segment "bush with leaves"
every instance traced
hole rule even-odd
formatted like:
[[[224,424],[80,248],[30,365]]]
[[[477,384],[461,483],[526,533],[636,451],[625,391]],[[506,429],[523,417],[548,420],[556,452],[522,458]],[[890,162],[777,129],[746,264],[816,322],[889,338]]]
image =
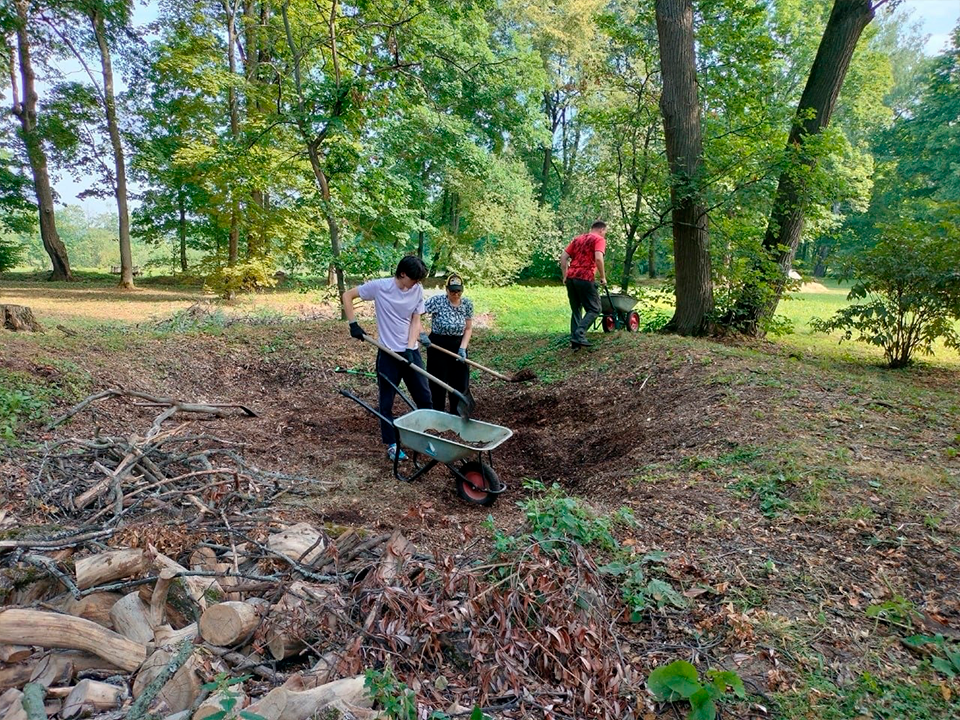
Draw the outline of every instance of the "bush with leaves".
[[[701,682],[698,670],[690,663],[681,659],[652,671],[647,681],[647,687],[658,700],[671,703],[686,699],[690,705],[688,720],[713,720],[718,716],[717,701],[728,699],[732,696],[742,699],[747,698],[743,682],[735,672],[729,671],[707,670],[707,682]]]
[[[212,266],[212,271],[206,276],[205,287],[223,298],[230,298],[240,292],[254,292],[274,286],[276,282],[272,264],[260,259],[256,259],[240,262],[232,266],[221,264],[211,257],[204,261],[204,266]]]
[[[877,245],[850,261],[845,273],[854,283],[848,297],[854,303],[836,312],[829,320],[815,319],[811,324],[819,332],[843,331],[842,340],[855,339],[882,348],[889,367],[901,368],[910,364],[918,352],[932,356],[934,343],[940,338],[949,347],[960,349],[960,335],[954,325],[960,318],[960,232],[952,222],[924,223],[908,219],[900,219],[880,228],[881,238]]]

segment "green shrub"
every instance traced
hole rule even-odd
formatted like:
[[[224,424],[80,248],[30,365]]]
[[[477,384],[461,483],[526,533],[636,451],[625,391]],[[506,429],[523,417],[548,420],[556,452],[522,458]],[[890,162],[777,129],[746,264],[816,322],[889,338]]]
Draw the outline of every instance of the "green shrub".
[[[38,422],[44,418],[47,407],[48,392],[24,379],[19,373],[0,372],[0,441],[14,442],[18,431],[23,424],[29,422]]]
[[[707,670],[707,683],[701,683],[698,671],[691,663],[682,660],[678,660],[668,665],[657,668],[648,676],[647,685],[649,689],[658,700],[671,703],[686,699],[690,705],[689,720],[713,720],[718,716],[716,702],[730,697],[730,689],[735,697],[745,699],[746,693],[742,680],[735,672],[727,671]]]
[[[853,259],[845,272],[855,281],[847,298],[855,303],[838,311],[828,320],[816,319],[810,324],[819,332],[843,331],[842,340],[855,340],[881,347],[890,368],[900,368],[909,365],[917,352],[932,355],[934,342],[941,338],[947,346],[960,350],[960,335],[953,324],[960,318],[960,232],[950,223],[932,224],[903,219],[880,228],[883,238],[876,246]]]

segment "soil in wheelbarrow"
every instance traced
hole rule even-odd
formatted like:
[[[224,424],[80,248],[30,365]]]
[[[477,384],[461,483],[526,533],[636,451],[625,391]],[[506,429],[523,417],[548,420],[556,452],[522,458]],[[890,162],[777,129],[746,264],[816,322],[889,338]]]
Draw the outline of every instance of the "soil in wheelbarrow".
[[[472,442],[465,439],[452,430],[438,430],[433,428],[429,428],[425,430],[429,435],[437,437],[441,439],[456,443],[473,448],[479,448],[483,447],[488,443],[482,442]]]

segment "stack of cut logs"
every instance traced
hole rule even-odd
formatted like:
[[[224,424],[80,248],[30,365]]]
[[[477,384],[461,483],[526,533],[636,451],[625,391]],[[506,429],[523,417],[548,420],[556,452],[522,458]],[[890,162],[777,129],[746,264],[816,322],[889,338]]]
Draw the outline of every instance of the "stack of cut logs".
[[[335,629],[340,615],[334,576],[320,575],[345,559],[387,544],[378,563],[389,576],[391,559],[410,546],[400,533],[365,539],[350,530],[335,540],[304,522],[268,534],[264,541],[216,549],[200,546],[182,565],[149,545],[144,549],[110,549],[75,558],[73,579],[60,572],[8,592],[6,608],[0,607],[0,720],[70,719],[97,716],[104,718],[202,720],[227,709],[231,718],[243,709],[268,720],[306,720],[329,708],[338,710],[342,718],[376,718],[362,675],[339,676],[336,654],[307,647],[317,628]],[[275,670],[279,661],[298,656],[308,648],[321,661],[287,676]],[[72,551],[64,550],[46,555],[50,565],[60,566]],[[50,590],[54,583],[67,586],[70,592],[55,597]],[[227,680],[247,676],[245,682]]]

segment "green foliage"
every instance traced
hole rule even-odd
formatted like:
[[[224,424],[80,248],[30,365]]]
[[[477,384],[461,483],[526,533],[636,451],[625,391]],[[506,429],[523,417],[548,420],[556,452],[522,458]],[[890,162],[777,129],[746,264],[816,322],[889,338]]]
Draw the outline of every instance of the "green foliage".
[[[668,606],[683,609],[688,606],[684,597],[665,580],[648,577],[648,570],[661,571],[665,570],[659,565],[668,555],[660,550],[648,553],[637,559],[618,560],[598,568],[599,572],[620,578],[623,599],[630,612],[631,622],[638,622],[642,620],[645,611],[654,605],[661,610]]]
[[[528,489],[542,493],[519,504],[525,515],[533,539],[541,543],[545,548],[557,550],[565,556],[565,544],[572,540],[586,547],[594,546],[610,552],[619,546],[611,531],[612,520],[598,515],[577,499],[566,495],[556,483],[547,489],[538,481],[528,481],[525,485]]]
[[[942,634],[938,633],[934,636],[924,635],[914,635],[903,638],[903,642],[912,648],[922,648],[928,645],[932,645],[936,652],[931,659],[931,664],[933,668],[950,679],[960,676],[960,651],[956,643],[949,643]]]
[[[212,271],[206,276],[205,287],[223,298],[229,298],[237,293],[254,292],[275,286],[274,269],[270,263],[264,260],[258,259],[245,260],[232,266],[221,264],[221,258],[207,258],[201,266],[206,267],[212,267]]]
[[[234,720],[238,717],[242,720],[264,720],[262,715],[243,709],[237,710],[237,705],[240,699],[239,694],[234,691],[234,686],[243,683],[250,676],[231,677],[224,673],[219,673],[213,681],[203,685],[203,689],[209,691],[219,699],[220,709],[207,716],[210,720]]]
[[[896,596],[884,602],[868,606],[865,612],[867,617],[874,620],[909,629],[913,624],[913,619],[916,614],[916,610],[913,603],[901,596]]]
[[[890,368],[901,368],[910,364],[917,352],[932,355],[935,341],[942,339],[947,346],[960,349],[960,337],[953,323],[960,318],[960,235],[952,221],[933,224],[907,219],[901,219],[879,227],[883,238],[875,247],[856,256],[850,263],[849,272],[855,281],[847,299],[858,301],[838,311],[828,320],[817,319],[812,322],[814,329],[821,332],[842,331],[842,340],[855,339],[882,348]]]
[[[18,430],[26,423],[38,423],[45,417],[51,392],[37,385],[21,374],[0,369],[0,441],[11,443],[16,442]]]
[[[4,272],[17,266],[20,260],[23,250],[22,246],[15,238],[8,235],[0,235],[0,272]]]
[[[421,716],[418,712],[415,693],[404,683],[398,680],[390,667],[386,667],[382,670],[368,669],[365,674],[365,686],[373,702],[385,715],[389,720],[417,720],[421,717],[425,717],[429,720],[451,720],[449,715],[440,711],[432,711],[429,715]],[[479,707],[475,707],[470,715],[470,720],[488,720],[489,716],[483,713]]]
[[[746,498],[754,498],[758,500],[761,512],[768,518],[775,518],[790,507],[790,502],[783,494],[783,487],[786,482],[784,474],[757,476],[750,476],[739,479],[733,486],[733,490],[738,496]]]
[[[707,670],[706,682],[701,682],[697,669],[690,663],[682,660],[678,660],[656,669],[648,676],[647,687],[658,700],[671,703],[686,699],[690,705],[688,720],[714,720],[718,715],[717,702],[730,699],[731,696],[741,699],[746,699],[746,692],[742,680],[735,672],[727,671]]]

